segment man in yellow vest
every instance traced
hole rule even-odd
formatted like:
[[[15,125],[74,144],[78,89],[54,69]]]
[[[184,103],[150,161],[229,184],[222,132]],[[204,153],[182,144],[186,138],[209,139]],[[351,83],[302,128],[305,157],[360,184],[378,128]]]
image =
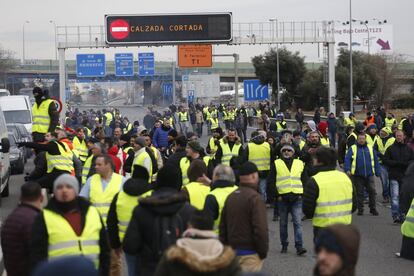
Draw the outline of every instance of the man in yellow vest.
[[[236,181],[234,173],[231,167],[221,164],[216,166],[213,172],[213,175],[210,193],[207,196],[205,201],[204,210],[208,211],[211,215],[215,221],[214,224],[214,230],[218,233],[219,226],[221,217],[221,213],[225,203],[228,196],[237,189],[235,182]]]
[[[214,156],[223,137],[223,131],[221,127],[218,127],[212,131],[212,136],[209,140],[206,148],[206,152],[212,156]]]
[[[188,130],[189,118],[188,109],[183,108],[185,107],[180,107],[179,110],[178,115],[178,119],[181,133],[184,135],[186,135]]]
[[[350,126],[351,126],[355,127],[357,123],[357,119],[356,121],[355,116],[353,113],[350,113],[348,118],[344,118],[344,123],[345,127]]]
[[[179,182],[184,186],[188,184],[189,182],[188,173],[188,169],[192,161],[196,160],[198,159],[203,161],[207,167],[208,169],[211,161],[210,157],[205,155],[203,147],[202,148],[198,141],[192,141],[187,143],[186,150],[186,156],[180,159],[180,164],[179,162],[181,179],[183,181]],[[213,166],[211,165],[210,165],[211,168]]]
[[[306,183],[307,179],[306,171],[304,169],[305,164],[301,160],[294,158],[295,150],[291,145],[286,144],[280,149],[281,158],[274,161],[271,165],[271,169],[268,178],[268,185],[272,185],[276,186],[276,198],[278,205],[278,210],[280,218],[280,237],[282,248],[281,253],[287,253],[288,243],[288,216],[291,212],[293,222],[295,237],[295,245],[296,251],[299,256],[304,254],[307,252],[303,245],[301,218],[302,218],[302,207],[303,183]]]
[[[306,143],[302,138],[301,136],[301,132],[299,130],[295,130],[294,132],[293,130],[293,137],[294,141],[299,148],[301,152]]]
[[[359,216],[363,215],[364,203],[364,188],[368,192],[370,213],[375,216],[379,216],[376,207],[376,200],[375,177],[380,175],[380,169],[377,155],[372,146],[368,145],[366,141],[366,135],[362,133],[358,135],[357,143],[349,148],[345,157],[344,170],[351,178],[353,183],[357,190],[358,200],[358,214]]]
[[[377,139],[379,139],[379,137],[377,133],[377,128],[376,124],[372,124],[368,126],[366,130],[366,138],[367,144],[373,147],[375,146]]]
[[[135,164],[134,169],[134,177],[127,180],[124,184],[121,191],[115,195],[111,204],[108,214],[107,224],[108,230],[108,234],[111,247],[116,252],[118,256],[122,256],[122,243],[124,239],[127,228],[131,219],[133,210],[138,204],[138,200],[145,197],[150,196],[152,192],[151,187],[148,183],[149,176],[147,170],[143,167]],[[128,275],[136,275],[135,270],[135,257],[125,253],[126,261],[127,261]]]
[[[91,154],[89,155],[84,164],[82,168],[82,173],[81,182],[82,186],[86,184],[87,179],[96,173],[95,164],[96,166],[96,158],[104,153],[105,151],[104,145],[100,143],[98,139],[94,138],[90,138],[87,143],[88,149],[89,149]]]
[[[147,151],[147,143],[144,137],[137,137],[134,142],[133,147],[135,154],[134,153],[134,158],[133,165],[138,165],[142,166],[146,168],[148,172],[150,177],[149,179],[149,183],[153,182],[152,181],[153,170],[153,166],[151,158]],[[131,174],[135,173],[134,172],[134,167],[132,167],[131,170]]]
[[[336,170],[337,160],[337,154],[334,149],[325,147],[319,147],[315,154],[314,164],[317,172],[305,185],[303,200],[303,212],[308,219],[312,219],[314,236],[314,243],[320,231],[324,228],[337,223],[346,224],[351,224],[352,218],[352,214],[356,209],[356,192],[351,181],[347,175],[340,171]]]
[[[204,206],[206,198],[210,191],[210,181],[207,177],[207,167],[205,163],[201,160],[193,160],[190,165],[187,172],[189,183],[182,188],[182,192],[188,199],[188,200],[192,206],[199,210],[202,210]]]
[[[387,116],[384,121],[385,127],[392,129],[393,129],[393,127],[397,126],[397,122],[392,113],[388,113]]]
[[[80,127],[76,129],[76,135],[73,139],[73,152],[83,164],[84,164],[88,156],[88,149],[87,144],[85,138],[84,128]]]
[[[266,142],[266,133],[262,132],[254,131],[251,135],[251,139],[248,144],[245,150],[245,156],[244,161],[249,161],[253,163],[258,167],[260,180],[259,185],[259,190],[261,195],[265,202],[267,201],[267,184],[266,180],[270,169],[270,165],[273,160],[273,156],[271,153],[271,148],[268,142]]]
[[[78,196],[79,184],[76,178],[68,174],[63,174],[56,179],[53,185],[53,195],[48,204],[37,218],[32,229],[31,259],[32,267],[36,266],[41,262],[69,256],[83,256],[92,260],[100,275],[108,275],[110,262],[109,245],[107,239],[107,235],[104,224],[97,209],[86,200]]]
[[[215,152],[214,163],[219,164],[230,165],[230,160],[234,157],[236,158],[243,157],[244,151],[240,137],[237,137],[236,130],[232,129],[228,129],[227,135],[222,138],[219,142],[216,153]]]
[[[103,112],[103,122],[105,134],[105,136],[110,137],[112,136],[113,129],[111,128],[111,124],[114,119],[114,116],[112,111],[104,109]]]
[[[216,114],[214,113],[212,114],[211,115],[211,116],[209,120],[210,130],[212,132],[214,132],[214,130],[220,127],[219,121]]]
[[[38,87],[33,88],[33,93],[35,100],[32,110],[33,122],[32,130],[33,142],[40,142],[44,140],[44,135],[48,132],[53,132],[58,124],[59,122],[59,114],[56,106],[53,100],[48,97],[48,91]]]
[[[400,257],[405,258],[410,260],[414,260],[414,184],[412,180],[414,179],[414,166],[412,163],[406,170],[405,178],[403,178],[401,187],[402,187],[400,198],[400,208],[401,212],[405,215],[405,219],[401,227],[402,238],[402,242],[400,254]]]

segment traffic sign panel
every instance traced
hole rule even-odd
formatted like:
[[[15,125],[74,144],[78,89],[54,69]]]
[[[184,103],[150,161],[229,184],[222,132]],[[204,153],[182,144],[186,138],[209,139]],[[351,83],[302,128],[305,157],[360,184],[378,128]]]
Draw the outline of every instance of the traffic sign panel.
[[[139,76],[153,76],[155,73],[155,64],[154,53],[139,53],[138,56]]]
[[[118,76],[133,76],[134,74],[133,55],[132,53],[119,53],[115,54],[115,75]]]
[[[268,99],[268,85],[262,85],[258,79],[255,79],[251,80],[245,80],[244,83],[244,100],[247,101],[259,101]]]
[[[76,68],[77,76],[80,77],[101,77],[105,76],[106,72],[105,55],[103,54],[77,54],[76,59],[77,63],[76,64]]]
[[[207,44],[205,45],[178,45],[178,67],[212,67],[212,45]]]
[[[172,83],[164,83],[162,87],[163,93],[164,96],[168,96],[172,95],[173,88]]]

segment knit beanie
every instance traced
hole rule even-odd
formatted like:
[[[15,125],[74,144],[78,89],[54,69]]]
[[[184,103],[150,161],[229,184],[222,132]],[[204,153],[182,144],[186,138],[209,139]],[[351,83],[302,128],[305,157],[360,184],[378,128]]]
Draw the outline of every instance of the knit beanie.
[[[191,148],[193,151],[197,152],[201,155],[204,155],[204,151],[203,147],[201,147],[200,143],[197,141],[191,141],[187,143],[187,146]]]
[[[157,176],[156,185],[156,189],[167,187],[179,190],[181,189],[180,180],[179,182],[180,177],[178,171],[176,167],[170,164],[166,164],[158,171]]]
[[[75,191],[77,195],[79,192],[79,183],[76,177],[69,174],[62,174],[54,181],[53,188],[54,194],[55,192],[59,186],[64,185],[66,185],[64,184],[71,186]]]
[[[244,162],[246,163],[242,164],[239,170],[239,176],[243,176],[252,174],[259,171],[258,170],[257,166],[254,163],[250,162]]]

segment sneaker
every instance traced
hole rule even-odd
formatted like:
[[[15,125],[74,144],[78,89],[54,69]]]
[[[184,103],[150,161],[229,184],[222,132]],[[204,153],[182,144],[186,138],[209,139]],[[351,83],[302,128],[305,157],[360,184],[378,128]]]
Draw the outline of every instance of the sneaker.
[[[377,210],[376,209],[372,209],[371,211],[370,209],[370,213],[374,216],[378,216],[379,214]]]
[[[395,255],[395,256],[399,258],[400,256],[401,258],[400,253],[401,252],[396,252]]]
[[[283,246],[281,252],[283,254],[287,253],[287,246]]]
[[[393,217],[393,223],[396,224],[400,224],[401,222],[399,218],[395,217],[394,219]]]
[[[300,256],[304,255],[307,251],[305,248],[301,247],[296,249],[298,250],[296,252],[298,256]]]
[[[358,216],[362,216],[363,214],[363,210],[358,210],[357,214]]]
[[[301,220],[302,221],[308,220],[309,219],[305,216],[303,216]]]

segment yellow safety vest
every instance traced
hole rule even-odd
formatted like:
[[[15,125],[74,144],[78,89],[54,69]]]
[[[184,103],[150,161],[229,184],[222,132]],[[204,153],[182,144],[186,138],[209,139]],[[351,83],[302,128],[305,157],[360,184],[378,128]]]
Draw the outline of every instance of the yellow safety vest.
[[[300,151],[301,150],[302,150],[306,143],[304,142],[306,141],[301,140],[299,144]]]
[[[230,186],[232,187],[217,188],[211,191],[210,191],[209,195],[213,195],[215,198],[218,204],[218,217],[214,222],[214,230],[217,234],[218,233],[222,210],[223,210],[225,203],[226,200],[229,195],[236,190],[237,190],[237,186]]]
[[[189,182],[185,187],[189,195],[190,204],[199,210],[203,210],[206,198],[210,191],[210,187],[203,184],[204,183],[196,182]]]
[[[347,143],[348,141],[351,136],[355,138],[355,143],[357,140],[357,136],[353,131],[347,138]],[[348,150],[348,144],[346,144],[346,150]]]
[[[133,164],[134,165],[139,165],[144,167],[144,163],[147,158],[150,160],[150,168],[148,174],[149,172],[149,178],[148,183],[151,183],[152,181],[152,161],[150,155],[145,151],[142,152],[142,153],[135,157]],[[131,176],[132,174],[133,176],[134,166],[132,166],[131,172]]]
[[[45,99],[47,100],[42,101],[39,107],[37,103],[34,103],[32,110],[33,121],[32,132],[42,133],[45,134],[48,132],[51,120],[49,114],[49,107],[54,101],[50,99]]]
[[[401,231],[402,235],[410,238],[414,238],[414,199],[413,199],[409,210],[407,214],[404,222],[401,227]]]
[[[230,111],[228,114],[228,120],[233,121],[235,120],[235,112],[234,111]]]
[[[249,151],[248,161],[253,162],[257,167],[259,171],[266,171],[270,170],[270,165],[271,151],[270,146],[268,142],[265,142],[259,145],[258,145],[254,143],[250,142],[248,143]]]
[[[212,151],[211,155],[214,156],[215,152],[217,151],[218,147],[215,143],[215,139],[216,138],[212,137],[209,140],[209,144],[211,152]],[[219,143],[221,143],[222,139],[221,140],[220,138]]]
[[[353,158],[351,166],[351,171],[352,175],[354,175],[356,170],[357,149],[357,145],[350,146],[353,153],[352,158]],[[370,155],[372,171],[373,175],[375,175],[375,167],[374,152],[373,147],[369,145],[367,145]]]
[[[330,141],[329,137],[325,137],[327,138],[321,136],[320,141],[321,141],[321,145],[327,147],[331,146],[330,145]]]
[[[211,127],[210,128],[211,130],[215,129],[219,127],[219,122],[217,118],[210,118]]]
[[[125,134],[127,134],[133,127],[134,126],[130,123],[128,123],[125,128],[123,132]]]
[[[113,119],[113,116],[111,112],[107,112],[103,115],[106,117],[106,121],[105,126],[109,127]]]
[[[221,164],[230,165],[230,159],[235,156],[237,157],[239,155],[239,151],[241,147],[241,144],[234,144],[232,149],[230,151],[230,147],[228,143],[225,143],[222,139],[220,142],[220,145],[222,149],[222,157]]]
[[[397,122],[395,118],[390,118],[392,119],[385,118],[385,127],[387,127],[391,129],[392,129],[392,126],[396,124],[397,124]]]
[[[129,146],[131,147],[128,147],[123,150],[125,152],[123,153],[129,154],[129,151],[134,149],[132,148],[134,147]]]
[[[182,122],[187,122],[188,120],[188,113],[186,112],[180,112],[178,113],[179,117],[179,121]]]
[[[85,140],[82,140],[82,143],[79,138],[75,136],[73,140],[73,153],[84,163],[88,156],[88,148],[86,144]]]
[[[230,119],[228,119],[228,115],[227,111],[223,111],[223,120],[225,121]]]
[[[314,227],[326,227],[330,225],[338,223],[345,224],[351,224],[352,218],[352,196],[353,188],[352,183],[348,176],[345,173],[335,170],[330,171],[320,172],[313,176],[319,188],[319,196],[316,202],[316,206],[314,216],[312,221]]]
[[[303,194],[303,186],[301,180],[301,176],[304,169],[304,163],[298,159],[294,159],[290,171],[287,167],[284,161],[280,159],[278,159],[274,162],[275,166],[277,175],[276,176],[276,183],[275,181],[276,188],[279,194],[285,194],[290,193],[299,194]]]
[[[205,110],[202,111],[204,112],[206,116],[206,120],[209,121],[211,118],[211,114],[208,109],[208,108]]]
[[[379,138],[379,136],[377,135],[373,136],[375,137],[373,138],[368,134],[367,133],[366,138],[367,144],[373,147]]]
[[[395,140],[395,138],[393,137],[391,137],[386,141],[385,146],[382,139],[380,138],[376,140],[376,141],[378,148],[379,152],[383,155],[384,155],[386,151],[390,146],[394,144]]]
[[[84,185],[86,183],[89,172],[92,165],[92,160],[94,156],[92,155],[86,159],[86,160],[82,169],[82,185]]]
[[[133,196],[129,195],[123,191],[119,192],[116,204],[116,211],[118,222],[119,237],[121,242],[123,242],[127,228],[131,219],[134,208],[139,205],[138,199],[146,197],[151,196],[153,191],[151,190],[137,196]]]
[[[277,131],[279,132],[283,130],[285,127],[286,129],[286,123],[285,121],[281,122],[277,121],[276,123]]]
[[[260,117],[261,115],[261,110],[256,110],[256,117]]]
[[[182,177],[182,185],[184,186],[188,184],[189,182],[188,175],[187,173],[191,163],[187,156],[180,159],[180,166]],[[209,156],[205,156],[204,155],[203,160],[206,166],[208,166],[208,165],[210,158]]]
[[[344,125],[347,126],[351,126],[355,127],[355,121],[349,118],[344,118]]]
[[[58,155],[52,155],[47,152],[46,151],[47,169],[47,173],[51,173],[54,169],[62,171],[66,171],[71,174],[74,170],[73,161],[73,153],[69,150],[62,146],[56,141],[52,141],[57,144],[60,154]]]
[[[93,261],[97,269],[99,266],[99,260],[100,248],[99,244],[100,236],[100,232],[103,227],[100,216],[96,208],[90,205],[86,214],[85,224],[83,228],[81,236],[78,236],[68,222],[63,216],[48,209],[44,209],[42,213],[47,230],[48,238],[48,259],[50,260],[61,257],[76,256],[83,256]]]
[[[84,128],[86,131],[86,135],[87,137],[91,137],[92,136],[92,132],[89,128],[85,127]]]
[[[90,189],[90,196],[89,194],[90,201],[98,210],[106,226],[107,215],[112,201],[114,197],[120,190],[122,185],[122,181],[123,177],[117,173],[113,173],[110,181],[107,186],[105,190],[103,190],[101,177],[98,173],[91,176]]]
[[[400,122],[398,126],[399,131],[400,130],[403,130],[403,123],[408,119],[404,118],[400,121]]]

